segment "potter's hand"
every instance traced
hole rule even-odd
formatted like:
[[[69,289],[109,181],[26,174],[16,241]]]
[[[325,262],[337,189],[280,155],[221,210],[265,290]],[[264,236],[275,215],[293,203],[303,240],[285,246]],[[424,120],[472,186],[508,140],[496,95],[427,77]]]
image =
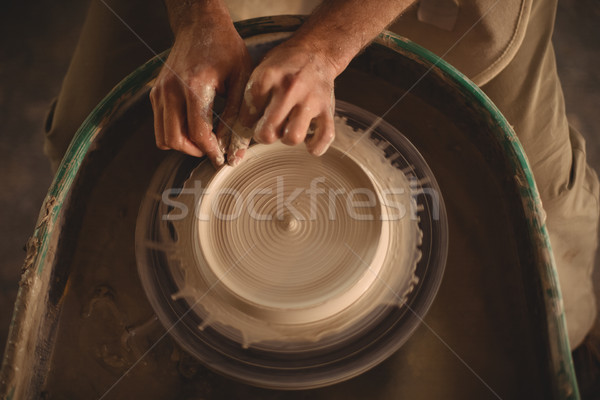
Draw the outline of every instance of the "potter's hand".
[[[167,2],[171,23],[175,36],[175,43],[151,91],[150,96],[154,113],[155,138],[157,146],[161,149],[175,149],[196,157],[206,155],[217,166],[223,164],[225,151],[229,144],[229,127],[236,120],[247,79],[251,70],[251,61],[244,43],[236,31],[227,10],[221,1],[199,1],[197,2]],[[216,132],[213,131],[213,117],[212,109],[215,93],[227,94],[226,105]]]
[[[229,163],[235,165],[242,157],[250,137],[261,143],[271,143],[279,138],[283,143],[291,145],[306,141],[308,150],[315,155],[322,155],[334,139],[333,114],[334,107],[333,86],[334,79],[345,69],[353,57],[415,0],[328,0],[323,2],[289,40],[270,51],[264,59],[253,72],[246,88],[238,120],[235,124],[228,156]],[[306,136],[311,123],[314,128],[314,135]]]
[[[228,154],[228,162],[234,166],[240,160],[251,136],[259,143],[271,143],[280,138],[283,144],[295,145],[306,140],[307,150],[314,155],[322,155],[333,141],[335,132],[333,122],[334,104],[333,85],[336,75],[336,69],[323,53],[292,39],[271,50],[252,73],[245,90],[238,121],[234,126],[231,143]],[[310,127],[314,134],[307,136]]]

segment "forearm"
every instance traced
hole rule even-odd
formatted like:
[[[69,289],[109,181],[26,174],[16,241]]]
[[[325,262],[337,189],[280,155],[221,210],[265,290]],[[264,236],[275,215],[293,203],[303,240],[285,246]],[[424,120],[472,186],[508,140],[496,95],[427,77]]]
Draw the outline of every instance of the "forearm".
[[[216,27],[220,24],[224,24],[228,25],[232,23],[228,10],[223,0],[164,0],[168,15],[170,25],[175,35],[182,29],[192,26],[197,26],[198,22],[202,22],[212,27]]]
[[[298,30],[290,40],[294,44],[305,47],[326,57],[334,66],[337,75],[341,73],[355,56],[416,0],[325,0]]]

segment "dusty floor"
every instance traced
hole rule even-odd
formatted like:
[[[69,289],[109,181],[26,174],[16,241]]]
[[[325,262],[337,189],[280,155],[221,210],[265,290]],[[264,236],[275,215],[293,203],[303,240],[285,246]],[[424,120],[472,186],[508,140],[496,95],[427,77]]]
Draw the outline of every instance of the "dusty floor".
[[[33,230],[41,204],[52,178],[48,164],[42,152],[42,139],[45,114],[50,101],[58,92],[80,29],[87,2],[68,0],[39,0],[33,7],[30,3],[8,0],[0,5],[0,113],[0,177],[4,190],[0,191],[0,355],[5,342],[21,266],[25,254],[23,248]],[[596,170],[600,170],[600,138],[598,124],[600,120],[597,109],[600,102],[600,76],[597,71],[600,60],[600,33],[597,28],[600,17],[600,3],[596,0],[560,0],[554,42],[570,120],[587,138],[589,162]],[[596,269],[596,280],[600,298],[600,268]]]

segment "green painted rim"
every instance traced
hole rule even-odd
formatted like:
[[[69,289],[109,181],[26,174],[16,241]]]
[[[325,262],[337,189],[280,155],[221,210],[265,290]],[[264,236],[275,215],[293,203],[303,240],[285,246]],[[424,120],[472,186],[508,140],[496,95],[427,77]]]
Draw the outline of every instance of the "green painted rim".
[[[481,89],[463,74],[435,54],[415,43],[391,32],[385,31],[374,41],[402,53],[411,53],[422,63],[430,66],[427,73],[437,69],[447,77],[454,81],[465,96],[473,100],[484,108],[492,118],[493,123],[499,127],[494,132],[508,159],[526,211],[529,217],[528,224],[530,239],[537,244],[542,257],[538,267],[544,291],[544,296],[549,328],[549,340],[551,348],[552,371],[557,378],[560,398],[574,400],[580,398],[567,332],[565,315],[555,262],[545,222],[545,214],[536,184],[526,155],[514,130],[496,106]]]
[[[560,399],[579,399],[579,395],[568,340],[564,313],[554,260],[546,228],[544,223],[541,202],[527,158],[514,131],[497,108],[479,88],[461,73],[443,60],[424,48],[386,30],[374,41],[403,54],[409,54],[419,62],[430,67],[428,72],[442,73],[459,88],[465,97],[478,104],[488,112],[493,122],[500,129],[494,130],[496,138],[508,156],[529,220],[530,239],[537,244],[543,259],[539,266],[539,271],[544,287],[546,310],[548,316],[552,371],[559,381]],[[42,207],[42,212],[33,236],[39,243],[39,250],[32,264],[39,278],[44,268],[53,227],[62,211],[62,206],[71,189],[80,167],[95,138],[110,120],[115,112],[156,77],[168,54],[167,50],[152,59],[125,78],[99,103],[78,130],[59,168]],[[304,19],[296,16],[260,18],[236,23],[236,27],[244,37],[280,31],[294,31]],[[20,289],[16,307],[22,302]],[[15,312],[11,325],[18,323]]]

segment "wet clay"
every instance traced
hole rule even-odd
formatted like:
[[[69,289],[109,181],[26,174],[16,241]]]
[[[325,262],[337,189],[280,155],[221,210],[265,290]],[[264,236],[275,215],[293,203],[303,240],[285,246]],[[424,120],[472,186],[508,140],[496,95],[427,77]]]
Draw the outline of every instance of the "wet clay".
[[[421,235],[416,214],[417,204],[412,194],[413,184],[403,172],[393,166],[381,148],[362,132],[349,127],[342,118],[336,117],[336,140],[326,154],[318,158],[309,154],[304,145],[292,147],[281,144],[251,146],[243,161],[235,168],[226,166],[216,172],[209,163],[203,162],[194,170],[177,199],[189,211],[184,218],[179,207],[169,214],[176,232],[175,240],[169,243],[149,243],[148,246],[163,246],[170,255],[166,258],[169,266],[156,265],[152,268],[179,268],[173,275],[179,290],[173,294],[173,299],[185,298],[202,319],[200,330],[211,324],[217,331],[244,345],[277,350],[277,345],[264,343],[270,341],[286,341],[286,348],[297,342],[320,342],[313,347],[322,347],[365,327],[356,324],[386,305],[402,306],[406,296],[418,281],[414,273],[420,254]]]

